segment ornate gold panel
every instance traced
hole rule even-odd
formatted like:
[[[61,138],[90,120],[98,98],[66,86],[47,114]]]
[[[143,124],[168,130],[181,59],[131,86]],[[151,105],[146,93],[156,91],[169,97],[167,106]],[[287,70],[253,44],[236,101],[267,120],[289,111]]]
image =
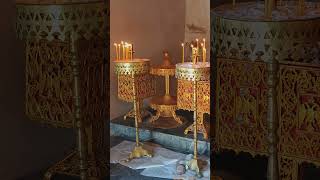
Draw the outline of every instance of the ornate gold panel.
[[[137,98],[139,99],[143,99],[148,98],[155,95],[155,82],[152,76],[148,74],[138,74],[137,76],[136,74],[134,79],[137,86]],[[118,75],[118,95],[119,99],[129,102],[133,102],[134,97],[133,96],[133,87],[132,89],[133,78],[129,75]]]
[[[303,161],[320,164],[320,66],[298,66],[281,64],[279,72],[279,86],[278,95],[279,107],[279,127],[278,131],[279,135],[279,152],[281,155],[291,157]]]
[[[177,103],[178,109],[188,110],[189,111],[193,111],[193,86],[192,81],[178,79],[178,85],[177,96],[178,100]],[[197,111],[200,113],[209,113],[210,115],[210,81],[199,81],[197,84],[197,107]]]
[[[266,64],[262,62],[255,62],[225,59],[217,59],[217,86],[216,90],[217,98],[217,107],[216,111],[217,123],[217,130],[216,134],[217,140],[217,145],[221,148],[231,149],[237,152],[242,151],[251,153],[252,155],[259,154],[267,154],[267,149],[268,145],[267,138],[268,133],[267,124],[267,77]]]
[[[26,114],[30,119],[53,125],[57,127],[66,127],[70,128],[73,127],[73,113],[74,109],[73,96],[73,82],[72,69],[70,55],[70,46],[66,43],[59,41],[55,41],[49,42],[45,40],[38,41],[29,41],[26,45]]]

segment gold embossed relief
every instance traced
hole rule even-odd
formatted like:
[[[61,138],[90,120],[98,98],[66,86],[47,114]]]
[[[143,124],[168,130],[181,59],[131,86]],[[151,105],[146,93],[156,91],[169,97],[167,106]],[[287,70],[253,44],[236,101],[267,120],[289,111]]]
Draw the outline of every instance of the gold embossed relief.
[[[193,83],[192,81],[182,80],[178,79],[178,84],[177,99],[178,97],[177,105],[179,109],[185,109],[183,110],[193,111]],[[199,81],[197,84],[197,109],[199,113],[210,113],[210,82],[206,81]]]
[[[308,67],[288,65],[281,65],[280,67],[279,98],[279,113],[280,117],[279,126],[279,154],[291,157],[318,164],[320,163],[320,72],[319,67]]]
[[[200,81],[197,85],[198,89],[197,90],[197,96],[198,112],[206,113],[210,113],[210,82]]]
[[[155,82],[152,76],[148,74],[138,74],[140,75],[135,75],[135,83],[137,86],[137,98],[142,99],[150,97],[154,95],[155,95]],[[133,102],[133,97],[134,99],[133,92],[133,78],[129,75],[118,75],[118,95],[119,99],[129,102]]]
[[[217,145],[223,148],[231,149],[237,152],[241,151],[248,152],[254,155],[257,154],[267,154],[267,125],[266,121],[267,105],[267,77],[266,64],[262,63],[224,59],[218,59],[217,74],[217,108],[216,112],[217,120]]]
[[[284,61],[310,63],[320,63],[319,56],[320,50],[318,42],[320,39],[320,18],[302,21],[273,22],[267,21],[256,22],[254,21],[246,21],[229,19],[218,16],[212,12],[211,25],[212,32],[211,37],[213,43],[211,47],[213,52],[217,57],[244,60],[260,60],[266,62],[273,59]]]
[[[26,114],[31,119],[59,127],[73,127],[73,97],[72,93],[73,85],[72,70],[70,56],[70,44],[59,41],[53,41],[49,42],[45,40],[41,40],[39,41],[28,41],[26,44]]]

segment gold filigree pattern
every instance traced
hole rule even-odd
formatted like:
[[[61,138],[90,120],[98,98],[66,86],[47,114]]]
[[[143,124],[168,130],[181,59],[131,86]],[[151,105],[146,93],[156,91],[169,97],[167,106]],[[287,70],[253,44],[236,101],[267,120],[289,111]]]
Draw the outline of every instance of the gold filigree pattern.
[[[266,62],[275,59],[279,61],[304,62],[307,63],[320,63],[319,56],[320,51],[318,42],[320,38],[320,18],[309,19],[305,20],[295,20],[276,22],[278,21],[254,21],[231,19],[218,15],[213,11],[211,14],[212,44],[211,49],[214,55],[220,58],[229,58],[243,60],[257,60]]]
[[[175,74],[177,79],[185,80],[190,81],[210,81],[210,63],[206,62],[205,63],[201,62],[197,62],[196,64],[192,64],[191,62],[189,63],[185,63],[177,64],[176,67],[176,72]]]
[[[280,157],[279,158],[279,174],[280,180],[298,180],[298,176],[299,166],[298,162],[290,158],[289,158],[282,156]]]
[[[126,61],[119,60],[115,61],[115,70],[116,74],[121,75],[128,75],[135,74],[133,75],[144,74],[148,74],[150,70],[150,60],[146,59],[136,59],[132,60],[124,60]]]
[[[143,99],[148,98],[155,95],[155,82],[152,76],[148,74],[138,74],[137,76],[136,74],[134,79],[131,76],[127,75],[118,75],[118,98],[124,101],[129,102],[133,102],[134,97],[133,94],[133,87],[132,85],[134,80],[136,85],[136,91],[138,99]]]
[[[216,111],[217,123],[216,141],[219,148],[231,149],[237,152],[243,151],[251,153],[252,155],[259,154],[266,155],[268,145],[267,138],[268,134],[267,121],[267,79],[266,63],[262,63],[227,59],[217,59],[217,107]]]
[[[204,121],[204,114],[206,113],[210,114],[210,82],[208,81],[201,81],[197,82],[197,113],[198,113],[197,117],[197,121],[198,125],[197,128],[199,133],[202,133],[205,139],[208,139],[208,132],[205,126]],[[192,111],[194,110],[193,105],[193,82],[191,81],[178,79],[178,88],[177,95],[178,99],[177,103],[178,109],[184,109],[182,110]],[[184,133],[187,134],[191,131],[192,133],[194,130],[194,125],[192,125],[185,129]]]
[[[193,111],[193,107],[192,103],[193,97],[193,88],[192,81],[182,80],[178,79],[178,83],[177,98],[178,98],[177,105],[179,109],[181,109],[189,111]],[[197,96],[198,100],[197,109],[198,112],[206,113],[210,113],[210,82],[206,81],[199,81],[197,84]]]
[[[320,89],[320,73],[319,66],[300,66],[281,64],[279,72],[280,81],[279,84],[279,116],[280,114],[278,134],[279,132],[279,152],[281,155],[291,157],[320,165]]]
[[[39,41],[29,41],[26,45],[26,113],[29,118],[40,122],[50,124],[57,127],[65,127],[69,128],[73,127],[73,113],[74,109],[73,98],[73,91],[72,93],[73,86],[72,69],[70,57],[70,48],[68,44],[60,41],[54,41],[50,42],[43,40]]]
[[[17,20],[16,29],[18,38],[23,39],[47,39],[49,40],[58,39],[63,41],[68,39],[71,32],[73,33],[75,39],[89,39],[92,37],[98,36],[104,38],[106,30],[106,26],[105,16],[106,8],[104,2],[100,2],[96,3],[79,3],[55,5],[33,5],[17,4]]]

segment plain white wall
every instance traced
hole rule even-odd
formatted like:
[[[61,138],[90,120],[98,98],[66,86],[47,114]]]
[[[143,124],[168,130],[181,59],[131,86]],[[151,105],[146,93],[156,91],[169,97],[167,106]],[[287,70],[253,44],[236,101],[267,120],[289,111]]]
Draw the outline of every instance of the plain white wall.
[[[172,58],[173,64],[181,61],[181,48],[180,44],[184,41],[185,9],[185,0],[110,0],[110,45],[111,49],[110,58],[110,119],[113,119],[125,113],[132,107],[132,103],[126,103],[118,99],[117,94],[117,78],[114,72],[114,63],[112,62],[115,56],[115,49],[113,45],[114,42],[127,41],[134,44],[135,52],[136,50],[135,57],[142,58],[147,58],[151,59],[151,64],[156,65],[161,64],[163,56],[163,50],[168,50]],[[163,78],[158,78],[158,87],[157,89],[159,94],[164,93],[164,82]],[[171,93],[176,95],[176,90],[175,86],[171,86]],[[175,85],[175,80],[171,80],[171,84]]]

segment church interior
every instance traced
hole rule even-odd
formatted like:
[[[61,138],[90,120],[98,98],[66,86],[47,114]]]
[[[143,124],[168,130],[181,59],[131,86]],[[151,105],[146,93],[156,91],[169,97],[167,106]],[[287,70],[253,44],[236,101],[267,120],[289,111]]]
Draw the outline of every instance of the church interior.
[[[2,3],[1,28],[0,95],[0,143],[0,180],[98,180],[102,179],[121,180],[160,180],[164,179],[187,180],[320,180],[320,2],[316,0],[115,0],[7,0]]]

